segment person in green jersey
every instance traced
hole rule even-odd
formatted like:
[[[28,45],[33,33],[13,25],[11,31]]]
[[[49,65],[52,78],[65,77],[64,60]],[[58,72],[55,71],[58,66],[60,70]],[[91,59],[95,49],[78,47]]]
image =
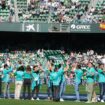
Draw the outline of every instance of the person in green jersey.
[[[2,82],[3,80],[4,86],[4,98],[11,98],[10,95],[10,74],[13,70],[11,66],[9,66],[6,64],[4,64],[3,75]]]
[[[62,64],[59,64],[59,68],[58,72],[62,73],[61,74],[60,79],[60,94],[59,92],[60,96],[59,94],[60,98],[60,101],[64,101],[63,96],[65,91],[66,85],[67,80],[66,82],[67,75],[67,71],[69,68],[68,62],[66,60],[66,64],[60,65]],[[64,71],[65,71],[65,72],[64,73]]]
[[[34,94],[36,90],[36,100],[41,100],[39,99],[39,95],[40,83],[40,73],[41,69],[40,66],[36,65],[33,67],[32,78],[32,96],[31,100],[34,100]]]
[[[23,76],[24,79],[23,84],[23,99],[26,99],[26,95],[25,97],[26,93],[26,88],[28,91],[28,99],[32,98],[31,97],[31,82],[32,76],[31,67],[29,65],[26,67],[26,71],[24,71],[24,75]]]
[[[92,99],[94,91],[95,75],[96,72],[94,67],[93,66],[92,62],[88,62],[88,66],[86,74],[87,79],[86,84],[87,98],[88,101],[85,103],[91,103],[92,101]]]
[[[60,76],[58,70],[58,68],[59,70],[58,65],[55,65],[54,71],[51,73],[51,78],[50,76],[53,86],[53,100],[55,101],[59,101],[59,90],[60,80]]]
[[[24,68],[24,66],[20,66],[14,74],[15,78],[15,94],[14,98],[16,99],[20,99],[21,87],[22,89],[23,82]]]
[[[54,94],[53,99],[55,101],[60,101],[60,89],[61,75],[68,70],[66,68],[63,70],[64,69],[59,69],[61,68],[60,63],[59,65],[55,65],[54,71],[51,73],[51,78],[53,85],[53,96]]]
[[[48,70],[46,70],[47,74],[46,72],[47,76],[46,79],[47,77],[47,90],[48,96],[48,100],[52,100],[54,96],[53,93],[54,93],[53,90],[53,85],[51,76],[53,72],[54,68],[54,64],[52,62],[48,68]]]
[[[98,79],[100,92],[100,97],[99,95],[98,101],[104,102],[104,97],[103,97],[105,93],[105,75],[104,64],[99,64],[98,71]]]
[[[81,83],[82,78],[83,74],[83,71],[81,69],[81,65],[78,64],[76,70],[73,72],[75,72],[74,83],[76,96],[77,100],[75,101],[80,102],[79,90],[79,86]]]

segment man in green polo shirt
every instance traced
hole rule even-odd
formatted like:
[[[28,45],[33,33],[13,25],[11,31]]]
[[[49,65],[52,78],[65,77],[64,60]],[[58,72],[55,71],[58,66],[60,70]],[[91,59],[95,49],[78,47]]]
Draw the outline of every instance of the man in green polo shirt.
[[[87,79],[86,83],[87,81],[86,85],[87,97],[88,101],[85,103],[91,103],[92,101],[92,99],[94,91],[95,75],[96,71],[95,70],[92,63],[90,62],[89,61],[88,66],[86,74]]]

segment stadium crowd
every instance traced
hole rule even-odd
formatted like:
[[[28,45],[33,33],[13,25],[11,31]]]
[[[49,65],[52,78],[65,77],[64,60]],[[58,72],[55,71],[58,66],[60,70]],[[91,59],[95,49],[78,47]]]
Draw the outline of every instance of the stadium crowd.
[[[15,16],[14,4],[12,3],[15,1],[11,0],[7,0],[9,1],[4,0],[0,0],[0,22],[8,22],[6,21],[11,22],[15,22],[14,16]],[[8,10],[9,13],[5,15],[7,15],[7,18],[4,17],[2,13],[2,10]]]
[[[86,85],[87,97],[87,103],[95,102],[100,101],[100,102],[104,102],[105,84],[105,55],[100,55],[96,53],[92,50],[88,50],[87,52],[82,53],[70,52],[70,54],[66,53],[65,51],[59,50],[39,50],[41,49],[34,51],[11,51],[7,50],[3,53],[0,53],[0,95],[4,97],[5,98],[11,98],[10,93],[10,85],[12,82],[15,83],[15,87],[14,98],[17,99],[29,99],[33,100],[36,98],[36,100],[40,100],[39,97],[40,89],[41,85],[46,84],[47,86],[47,90],[48,98],[49,100],[58,101],[64,101],[63,97],[65,90],[66,85],[69,84],[73,84],[75,90],[76,98],[77,98],[76,102],[80,102],[79,88],[80,84],[85,85]],[[98,98],[94,90],[94,86],[98,86],[99,85],[100,92],[100,96]],[[34,95],[36,91],[36,96],[35,98]],[[22,95],[21,97],[21,93],[23,93]],[[28,94],[28,96],[25,95]],[[3,84],[3,89],[2,87]],[[2,93],[3,90],[3,95]]]
[[[38,18],[44,15],[47,17],[46,20],[49,24],[49,22],[68,23],[72,22],[77,23],[97,23],[104,22],[105,20],[104,14],[105,12],[105,4],[104,0],[99,1],[97,0],[95,1],[96,3],[95,5],[94,1],[95,0],[84,0],[86,1],[78,0],[39,0],[27,0],[26,8],[25,5],[19,8],[18,9],[18,4],[14,3],[15,1],[10,0],[4,1],[6,0],[0,0],[0,8],[3,9],[8,8],[10,12],[10,17],[9,15],[10,22],[14,22],[18,20],[13,20],[13,14],[15,18],[17,13],[18,13],[18,19],[21,15],[23,17],[24,21],[25,21],[32,18],[34,19],[35,16],[38,16]],[[0,16],[0,21],[3,21],[2,16]],[[25,3],[24,0],[23,0],[23,4]],[[16,8],[17,6],[17,9],[14,8]]]

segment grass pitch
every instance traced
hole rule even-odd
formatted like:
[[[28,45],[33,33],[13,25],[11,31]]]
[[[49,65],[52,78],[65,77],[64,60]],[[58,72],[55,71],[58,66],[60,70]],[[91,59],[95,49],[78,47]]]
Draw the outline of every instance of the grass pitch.
[[[67,100],[69,101],[60,102],[56,102],[45,100],[35,101],[37,100],[31,101],[33,100],[22,100],[8,99],[0,99],[0,105],[87,105],[87,103],[84,103],[87,101],[78,102]],[[74,86],[67,85],[66,88],[65,94],[75,94],[74,87]],[[40,93],[47,93],[47,86],[46,85],[42,85],[40,91]],[[81,85],[80,84],[80,88],[79,91],[80,89],[80,94],[86,94],[86,91],[85,86]],[[11,93],[14,93],[15,85],[13,84],[11,84],[10,89]],[[101,105],[105,104],[105,103],[102,103],[99,102],[95,103],[91,103],[88,105],[93,105],[93,104],[97,105]],[[95,88],[96,93],[99,94],[99,88],[97,85]]]
[[[49,101],[43,100],[38,101],[34,100],[35,101],[27,100],[21,100],[7,99],[0,99],[0,105],[86,105],[88,104],[83,101],[81,102],[70,101],[58,102]],[[89,105],[94,105],[92,104],[99,105],[104,105],[105,103],[102,103],[98,102],[96,103],[89,103]]]

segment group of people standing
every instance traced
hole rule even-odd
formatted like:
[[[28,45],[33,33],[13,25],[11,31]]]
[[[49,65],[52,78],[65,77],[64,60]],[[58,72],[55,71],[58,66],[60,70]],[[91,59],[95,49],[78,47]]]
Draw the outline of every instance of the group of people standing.
[[[3,83],[4,84],[3,87],[3,97],[6,98],[10,98],[10,91],[11,75],[13,76],[11,77],[15,77],[15,85],[14,98],[17,99],[21,99],[19,98],[25,99],[29,99],[33,100],[35,99],[34,95],[36,91],[36,100],[40,100],[39,97],[39,93],[41,84],[42,84],[41,80],[40,75],[42,72],[46,72],[46,82],[48,87],[47,91],[48,89],[48,99],[54,100],[55,101],[59,101],[59,98],[62,102],[63,101],[62,96],[64,92],[64,91],[66,84],[65,86],[66,81],[64,73],[68,71],[66,70],[68,70],[66,66],[65,69],[61,64],[57,65],[52,64],[54,63],[49,63],[49,65],[47,69],[48,70],[44,70],[40,64],[38,65],[31,66],[27,65],[28,66],[21,65],[17,68],[18,69],[14,71],[12,67],[11,66],[11,65],[4,64],[4,66],[2,70],[1,69],[1,73],[0,77],[1,81],[0,80],[1,86],[0,86],[1,88]],[[22,89],[23,87],[23,93],[21,97],[21,94]],[[1,89],[2,91],[2,88]]]
[[[4,66],[0,73],[0,94],[2,90],[2,84],[4,84],[3,87],[3,97],[6,98],[10,98],[10,94],[9,90],[10,86],[10,78],[11,74],[14,78],[15,76],[15,87],[14,98],[16,99],[20,99],[21,97],[21,92],[23,87],[23,90],[22,99],[29,99],[33,100],[35,99],[34,95],[36,91],[36,100],[40,100],[39,97],[40,87],[42,83],[41,82],[40,74],[43,72],[45,74],[47,87],[48,99],[55,101],[64,101],[63,96],[65,91],[66,85],[66,80],[70,77],[72,77],[73,82],[76,96],[77,99],[76,102],[80,102],[79,87],[81,83],[82,83],[84,79],[86,82],[87,99],[87,103],[95,102],[100,101],[100,102],[104,102],[104,96],[103,98],[105,91],[105,65],[101,63],[96,67],[94,66],[92,62],[88,62],[85,66],[85,69],[82,69],[82,65],[78,62],[74,62],[76,63],[70,65],[68,61],[66,63],[56,64],[55,64],[52,62],[48,62],[46,66],[46,70],[40,65],[42,64],[34,65],[33,66],[27,65],[28,66],[21,65],[14,71],[11,65],[12,64],[4,64]],[[99,85],[100,92],[100,96],[97,98],[97,97],[94,87]],[[85,76],[85,80],[84,78]]]

